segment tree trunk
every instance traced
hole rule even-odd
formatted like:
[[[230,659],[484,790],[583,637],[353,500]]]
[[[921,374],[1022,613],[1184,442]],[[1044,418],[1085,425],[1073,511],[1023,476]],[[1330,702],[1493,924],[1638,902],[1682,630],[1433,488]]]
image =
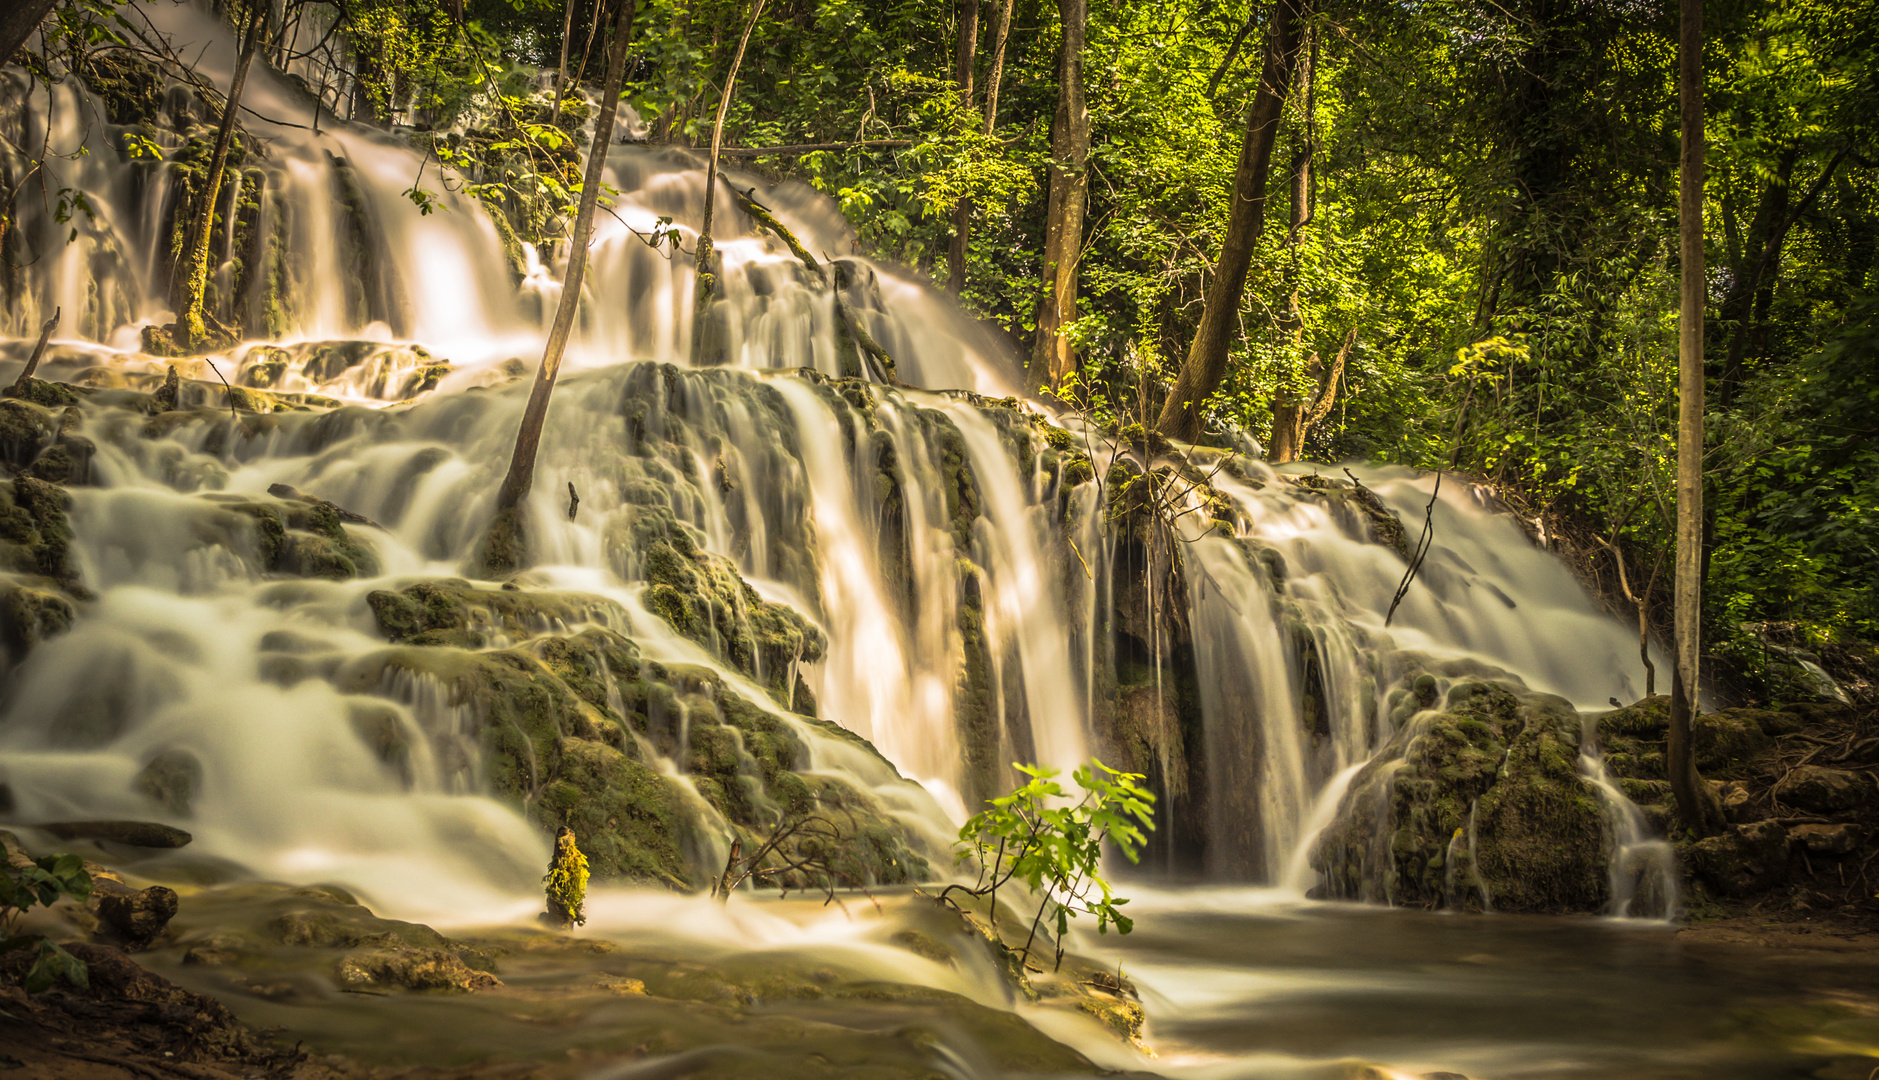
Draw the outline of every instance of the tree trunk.
[[[1812,185],[1790,210],[1787,197],[1796,155],[1784,156],[1777,179],[1771,182],[1750,226],[1749,241],[1732,273],[1733,282],[1723,304],[1723,319],[1734,323],[1719,392],[1723,408],[1731,405],[1742,378],[1751,340],[1757,327],[1766,320],[1782,245],[1795,223],[1815,202],[1848,152],[1844,147],[1830,159]]]
[[[736,77],[751,34],[764,6],[765,0],[754,0],[751,12],[733,57],[722,89],[714,123],[708,161],[704,205],[700,231],[695,250],[696,270],[692,351],[694,362],[718,363],[723,361],[719,355],[722,336],[717,327],[712,305],[719,291],[718,265],[711,233],[724,120],[734,91]]]
[[[8,63],[13,55],[38,28],[55,4],[55,0],[14,0],[4,11],[0,11],[0,64]]]
[[[979,7],[979,0],[962,0],[955,63],[955,79],[962,108],[970,108],[974,90]],[[964,289],[968,231],[971,211],[970,198],[961,198],[954,209],[954,229],[948,251],[948,288],[956,297]]]
[[[1299,293],[1300,257],[1303,231],[1313,215],[1311,172],[1314,150],[1310,120],[1298,126],[1289,182],[1290,211],[1286,242],[1287,257],[1284,270],[1285,296],[1278,320],[1280,330],[1288,337],[1294,355],[1304,350],[1303,317]],[[1305,404],[1288,388],[1280,388],[1272,400],[1273,425],[1268,459],[1276,464],[1295,460],[1301,455],[1308,428]],[[1301,46],[1296,70],[1296,89],[1307,118],[1312,106],[1312,52]],[[1314,382],[1324,382],[1324,371],[1320,355],[1313,349],[1305,365]],[[1336,381],[1334,377],[1329,384],[1334,394]],[[1322,396],[1326,388],[1321,386],[1318,393]]]
[[[1702,0],[1681,0],[1680,68],[1679,93],[1682,132],[1680,206],[1679,424],[1674,619],[1677,661],[1673,681],[1666,754],[1668,778],[1684,823],[1701,835],[1712,835],[1723,827],[1720,805],[1698,775],[1691,732],[1700,684],[1702,568],[1703,564],[1704,338],[1705,269],[1703,218],[1705,170],[1702,59]]]
[[[210,242],[221,183],[239,113],[239,103],[248,70],[264,29],[267,6],[264,0],[252,0],[254,6],[219,124],[216,143],[204,178],[195,217],[190,224],[190,244],[177,277],[177,288],[174,303],[183,340],[177,343],[191,349],[199,347],[208,336],[204,313],[204,297],[207,282]]]
[[[558,371],[578,310],[595,212],[618,107],[636,0],[618,0],[601,107],[583,177],[581,196],[572,232],[569,259],[556,316],[520,425],[509,469],[496,498],[496,517],[478,553],[479,571],[487,576],[510,572],[521,564],[523,551],[520,505],[532,487],[542,428]]]
[[[1059,99],[1053,127],[1043,274],[1048,290],[1040,305],[1029,377],[1033,386],[1058,386],[1074,367],[1074,351],[1059,333],[1062,327],[1075,319],[1078,265],[1087,197],[1087,162],[1090,134],[1082,68],[1087,21],[1087,0],[1058,0],[1063,30],[1059,69]]]
[[[570,39],[572,30],[574,9],[576,0],[564,0],[564,21],[558,68],[556,91],[549,123],[552,126],[558,122],[568,77],[568,64]]]
[[[1324,419],[1335,405],[1339,385],[1356,338],[1356,330],[1352,329],[1348,333],[1331,366],[1326,369],[1317,353],[1312,353],[1307,371],[1317,384],[1317,389],[1309,405],[1295,403],[1274,405],[1273,436],[1267,459],[1275,464],[1297,460],[1302,454],[1305,440],[1313,428]]]
[[[1205,302],[1201,322],[1186,359],[1160,414],[1157,427],[1168,438],[1191,442],[1200,436],[1202,406],[1224,380],[1231,343],[1254,251],[1263,232],[1269,170],[1285,100],[1300,50],[1301,0],[1274,0],[1261,79],[1253,100],[1235,176],[1234,194],[1227,230]]]

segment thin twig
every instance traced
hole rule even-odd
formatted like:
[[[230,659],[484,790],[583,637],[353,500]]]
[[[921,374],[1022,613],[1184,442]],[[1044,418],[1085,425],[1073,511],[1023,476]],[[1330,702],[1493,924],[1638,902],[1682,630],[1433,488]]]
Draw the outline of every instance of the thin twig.
[[[1406,595],[1424,560],[1434,540],[1433,511],[1438,499],[1443,476],[1442,472],[1438,471],[1435,485],[1425,512],[1425,523],[1414,554],[1397,589],[1387,613],[1384,625],[1388,628],[1396,610]]]

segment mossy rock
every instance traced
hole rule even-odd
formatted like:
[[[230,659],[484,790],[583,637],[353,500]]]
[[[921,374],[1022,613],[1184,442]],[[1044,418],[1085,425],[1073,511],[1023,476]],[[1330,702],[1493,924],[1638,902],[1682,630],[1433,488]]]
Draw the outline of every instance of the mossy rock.
[[[204,508],[195,521],[198,534],[204,544],[218,544],[246,555],[255,571],[268,574],[341,580],[378,575],[379,560],[367,541],[349,531],[331,505],[299,498],[284,499],[211,493],[201,496]]]
[[[1475,906],[1486,898],[1497,910],[1598,911],[1609,894],[1604,811],[1596,793],[1577,770],[1579,718],[1564,700],[1474,678],[1449,686],[1446,711],[1427,711],[1442,696],[1441,681],[1433,672],[1411,672],[1399,692],[1412,717],[1353,781],[1334,824],[1321,836],[1312,864],[1324,874],[1322,895],[1428,906]]]
[[[452,645],[469,648],[484,648],[496,636],[522,641],[545,633],[566,632],[569,627],[589,622],[622,630],[629,626],[628,616],[618,604],[596,596],[514,588],[484,588],[461,579],[417,581],[396,591],[385,590],[368,593],[367,602],[381,631],[390,641],[420,645]]]
[[[77,615],[74,604],[64,595],[48,587],[39,587],[24,581],[0,580],[0,647],[5,651],[0,657],[0,670],[6,670],[18,665],[40,643],[70,629]],[[43,579],[37,579],[49,587],[52,583]]]
[[[648,584],[640,602],[682,635],[706,647],[740,672],[762,683],[782,703],[787,705],[792,695],[797,664],[818,662],[826,653],[827,641],[820,631],[790,607],[762,599],[725,558],[691,547],[688,554],[667,537],[652,542],[642,553],[641,570]]]
[[[74,536],[66,514],[71,497],[59,486],[36,478],[21,476],[10,482],[0,481],[0,570],[49,578],[69,588],[77,582],[77,572],[70,548]]]

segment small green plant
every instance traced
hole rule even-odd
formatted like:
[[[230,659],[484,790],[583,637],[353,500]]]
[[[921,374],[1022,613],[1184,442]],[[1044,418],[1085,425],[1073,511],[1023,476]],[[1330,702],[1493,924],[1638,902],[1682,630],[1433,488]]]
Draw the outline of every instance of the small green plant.
[[[956,847],[960,864],[977,863],[980,873],[974,886],[950,885],[940,895],[945,901],[953,890],[990,899],[994,931],[996,927],[998,889],[1017,878],[1038,897],[1038,906],[1019,957],[1026,964],[1040,924],[1049,916],[1055,925],[1055,964],[1061,966],[1069,920],[1085,913],[1095,914],[1101,934],[1113,924],[1121,935],[1131,933],[1134,922],[1119,910],[1129,902],[1115,895],[1109,882],[1099,872],[1105,839],[1132,862],[1139,861],[1139,849],[1153,825],[1154,794],[1139,785],[1145,776],[1117,771],[1094,759],[1072,772],[1081,796],[1074,798],[1055,779],[1058,771],[1013,763],[1016,770],[1030,779],[1010,794],[990,801],[989,807],[964,823]]]
[[[588,861],[578,848],[572,831],[563,825],[557,830],[555,850],[548,872],[544,877],[549,918],[562,928],[585,923],[584,906],[586,889],[590,875]]]
[[[59,977],[81,990],[89,986],[87,965],[41,934],[16,934],[19,919],[34,905],[49,906],[65,895],[81,902],[89,898],[94,886],[79,856],[68,854],[41,857],[29,865],[0,870],[0,954],[28,948],[37,950],[22,985],[29,994],[37,994],[49,988]]]

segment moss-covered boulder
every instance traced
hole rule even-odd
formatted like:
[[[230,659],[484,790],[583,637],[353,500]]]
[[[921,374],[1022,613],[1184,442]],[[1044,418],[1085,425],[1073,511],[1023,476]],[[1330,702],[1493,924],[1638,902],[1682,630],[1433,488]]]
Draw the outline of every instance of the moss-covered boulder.
[[[49,580],[36,585],[26,581],[0,579],[0,670],[7,670],[19,663],[40,643],[69,629],[77,616],[73,601],[51,587]]]
[[[738,574],[727,559],[693,548],[688,555],[663,539],[644,551],[642,567],[648,584],[641,602],[685,637],[705,646],[740,672],[763,684],[782,704],[789,704],[796,678],[797,665],[822,660],[828,643],[820,631],[791,608],[762,599]]]
[[[69,587],[77,582],[77,568],[70,549],[73,535],[66,513],[71,497],[57,485],[21,475],[10,482],[0,481],[0,571],[41,576]]]
[[[827,860],[841,884],[883,884],[923,880],[929,871],[915,840],[883,812],[870,795],[839,779],[814,772],[807,733],[820,731],[817,722],[789,716],[746,699],[711,669],[645,663],[632,642],[601,622],[623,617],[603,601],[574,594],[474,588],[463,582],[427,582],[372,596],[372,608],[389,635],[408,643],[352,662],[335,675],[342,691],[416,699],[419,685],[433,685],[477,749],[481,775],[460,778],[520,805],[549,832],[564,825],[574,831],[596,877],[692,887],[715,877],[730,840],[755,852],[779,823],[814,816],[835,822],[839,838]],[[507,648],[473,651],[459,644],[491,639],[504,628],[541,635]],[[460,752],[432,756],[466,767],[470,758]],[[367,724],[366,734],[386,745],[382,724]]]
[[[1426,708],[1412,713],[1379,755],[1352,782],[1333,825],[1322,834],[1312,864],[1324,874],[1323,895],[1429,906],[1474,906],[1485,903],[1502,910],[1589,911],[1602,909],[1608,898],[1606,822],[1598,795],[1577,769],[1580,718],[1563,700],[1485,681],[1439,679],[1431,672],[1411,672],[1398,696]],[[1445,690],[1443,707],[1432,707]]]
[[[515,588],[484,588],[459,578],[415,582],[395,591],[385,590],[369,593],[366,600],[381,631],[390,641],[418,645],[450,645],[479,649],[503,639],[514,641],[560,632],[587,622],[624,631],[630,624],[625,611],[615,602],[591,595]]]
[[[303,498],[289,499],[210,493],[203,495],[204,509],[197,524],[205,543],[216,543],[243,554],[255,571],[267,574],[340,580],[378,575],[379,562],[363,530],[354,533],[331,505]]]
[[[1762,821],[1732,826],[1727,832],[1688,844],[1682,853],[1689,866],[1701,882],[1725,896],[1740,897],[1763,891],[1780,881],[1786,874],[1791,843],[1788,831],[1775,821]]]

